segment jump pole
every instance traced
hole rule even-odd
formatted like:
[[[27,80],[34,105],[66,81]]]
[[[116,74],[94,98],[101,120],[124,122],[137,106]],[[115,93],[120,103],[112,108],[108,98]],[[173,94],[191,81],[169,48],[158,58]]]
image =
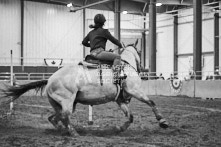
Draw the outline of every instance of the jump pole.
[[[92,113],[93,113],[92,109],[92,105],[89,105],[89,116],[88,125],[93,125]]]
[[[11,60],[10,61],[10,65],[11,63],[10,68],[10,85],[13,86],[13,52],[11,49],[10,54]],[[11,97],[10,108],[10,114],[13,110],[13,102]]]

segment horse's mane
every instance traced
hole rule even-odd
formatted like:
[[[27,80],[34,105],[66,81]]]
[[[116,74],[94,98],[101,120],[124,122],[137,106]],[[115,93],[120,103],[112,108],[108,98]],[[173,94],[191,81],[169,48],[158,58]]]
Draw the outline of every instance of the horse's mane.
[[[132,45],[134,44],[130,44],[128,45],[127,45],[125,49],[122,53],[121,56],[122,60],[125,60],[127,62],[133,67],[137,70],[137,62],[140,62],[136,60],[140,60],[137,52],[134,46]]]

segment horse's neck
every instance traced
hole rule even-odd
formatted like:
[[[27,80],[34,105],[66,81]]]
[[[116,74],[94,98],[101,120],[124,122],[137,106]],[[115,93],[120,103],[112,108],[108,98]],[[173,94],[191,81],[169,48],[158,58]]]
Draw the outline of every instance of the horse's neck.
[[[125,50],[121,55],[121,59],[127,62],[136,70],[137,70],[137,66],[135,57],[134,57],[133,53],[127,50]]]

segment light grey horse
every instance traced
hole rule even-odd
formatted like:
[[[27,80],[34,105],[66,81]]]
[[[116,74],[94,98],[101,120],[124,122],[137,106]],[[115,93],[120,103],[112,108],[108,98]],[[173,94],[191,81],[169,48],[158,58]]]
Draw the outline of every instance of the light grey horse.
[[[112,73],[112,69],[108,68],[102,69],[102,85],[101,82],[101,75],[100,70],[94,69],[89,69],[84,66],[80,65],[75,65],[65,66],[60,69],[56,72],[47,80],[36,81],[22,85],[18,85],[15,87],[9,87],[4,90],[5,96],[11,98],[12,96],[14,101],[16,99],[24,93],[31,89],[39,90],[45,88],[45,92],[48,97],[50,103],[56,112],[47,119],[52,123],[54,127],[59,129],[61,127],[59,122],[62,122],[62,126],[72,135],[78,135],[74,128],[70,125],[70,121],[69,117],[74,111],[77,103],[88,105],[97,105],[115,101],[119,106],[125,114],[128,119],[122,126],[115,127],[120,131],[125,131],[133,121],[133,116],[130,111],[128,105],[129,101],[128,100],[133,97],[145,103],[151,107],[156,117],[159,122],[160,127],[164,128],[168,128],[168,123],[163,117],[158,110],[154,102],[149,99],[141,87],[141,79],[138,74],[137,69],[139,67],[140,59],[137,51],[135,47],[137,43],[123,48],[121,52],[122,63],[124,67],[124,73],[128,76],[122,83],[122,91],[119,95],[121,88],[117,85],[112,82],[113,77]]]

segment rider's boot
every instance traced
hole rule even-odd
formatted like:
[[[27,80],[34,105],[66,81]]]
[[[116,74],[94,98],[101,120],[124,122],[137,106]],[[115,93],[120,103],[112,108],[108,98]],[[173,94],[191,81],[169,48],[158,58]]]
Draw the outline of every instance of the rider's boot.
[[[120,81],[126,78],[122,70],[121,59],[121,57],[119,56],[117,57],[116,57],[113,63],[113,70],[114,76],[113,81],[114,79],[113,83],[115,84],[119,84],[122,82]]]
[[[114,82],[112,83],[117,84],[121,84],[121,81],[127,78],[126,77],[126,76],[121,68],[121,66],[117,66],[116,68],[116,65],[113,69],[114,74],[113,78]]]

